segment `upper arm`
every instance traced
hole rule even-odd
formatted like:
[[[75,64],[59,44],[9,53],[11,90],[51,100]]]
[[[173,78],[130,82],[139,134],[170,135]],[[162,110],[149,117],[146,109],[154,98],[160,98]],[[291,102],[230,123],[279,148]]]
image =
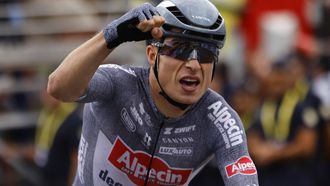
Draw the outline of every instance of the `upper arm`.
[[[216,154],[217,163],[225,184],[228,185],[240,185],[244,186],[249,185],[258,185],[257,171],[256,167],[249,154],[248,149],[245,131],[243,126],[240,120],[236,114],[232,112],[233,118],[232,116],[233,121],[231,123],[224,121],[222,125],[223,127],[223,132],[217,131],[219,132],[217,140]]]
[[[114,89],[114,82],[117,75],[117,73],[114,69],[102,66],[98,68],[98,69],[93,76],[88,85],[87,89],[86,89],[84,94],[76,100],[76,101],[85,103],[90,102],[106,100],[110,99],[112,97]]]

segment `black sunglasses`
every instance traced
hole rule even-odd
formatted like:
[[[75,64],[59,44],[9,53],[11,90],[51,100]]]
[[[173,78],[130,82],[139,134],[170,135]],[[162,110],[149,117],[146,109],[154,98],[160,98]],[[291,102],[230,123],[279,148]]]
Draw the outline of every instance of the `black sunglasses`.
[[[197,59],[199,63],[216,63],[218,60],[219,53],[219,49],[215,44],[203,42],[199,42],[191,41],[180,39],[172,38],[174,39],[168,39],[161,43],[160,42],[152,43],[153,46],[159,47],[159,52],[161,55],[165,55],[171,57],[184,61],[187,61],[193,59]]]

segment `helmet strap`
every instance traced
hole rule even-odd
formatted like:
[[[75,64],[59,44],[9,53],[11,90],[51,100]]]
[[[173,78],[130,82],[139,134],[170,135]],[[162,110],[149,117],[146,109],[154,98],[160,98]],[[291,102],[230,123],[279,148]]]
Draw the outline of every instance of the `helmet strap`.
[[[159,59],[159,47],[158,50],[155,63],[153,67],[154,74],[158,84],[161,90],[159,93],[161,95],[171,104],[176,107],[182,110],[184,110],[190,106],[190,104],[188,104],[180,103],[171,98],[164,90],[161,85],[159,79],[158,73]]]
[[[215,72],[216,64],[214,61],[213,66],[212,73],[212,77],[211,81],[213,81],[214,76]]]

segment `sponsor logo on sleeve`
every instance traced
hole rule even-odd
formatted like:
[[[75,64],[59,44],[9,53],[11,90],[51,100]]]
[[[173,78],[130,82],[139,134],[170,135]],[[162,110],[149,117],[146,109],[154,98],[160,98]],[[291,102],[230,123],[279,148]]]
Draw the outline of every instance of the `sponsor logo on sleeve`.
[[[256,167],[255,166],[253,162],[250,157],[246,156],[241,156],[237,161],[233,163],[228,165],[225,167],[227,176],[229,178],[238,174],[245,175],[252,175],[257,173]]]
[[[116,167],[117,169],[126,174],[126,175],[134,184],[139,185],[144,185],[144,181],[146,180],[149,164],[151,159],[150,155],[144,152],[140,151],[134,151],[127,146],[120,138],[117,138],[114,144],[112,151],[108,157],[108,161]],[[192,172],[192,169],[186,169],[170,167],[164,160],[158,157],[154,157],[152,161],[153,163],[150,169],[149,174],[148,185],[152,186],[161,185],[181,185],[185,184],[188,180],[189,176]],[[105,178],[104,174],[106,173],[104,171],[101,178]]]
[[[236,119],[232,117],[231,113],[228,111],[228,107],[224,105],[221,101],[217,101],[209,106],[208,109],[211,111],[208,115],[208,117],[218,129],[222,136],[226,145],[227,149],[231,147],[236,146],[242,143],[243,141],[243,131],[239,126],[237,123]]]

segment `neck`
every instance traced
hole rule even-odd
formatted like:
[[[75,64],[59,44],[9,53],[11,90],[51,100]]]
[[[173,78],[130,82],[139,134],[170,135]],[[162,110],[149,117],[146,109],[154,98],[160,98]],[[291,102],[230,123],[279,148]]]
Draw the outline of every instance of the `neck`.
[[[167,117],[176,118],[182,116],[189,108],[189,107],[184,110],[182,110],[168,102],[160,93],[161,90],[157,81],[153,73],[154,73],[152,68],[151,68],[149,76],[149,81],[151,92],[152,98],[157,108],[163,115]]]

